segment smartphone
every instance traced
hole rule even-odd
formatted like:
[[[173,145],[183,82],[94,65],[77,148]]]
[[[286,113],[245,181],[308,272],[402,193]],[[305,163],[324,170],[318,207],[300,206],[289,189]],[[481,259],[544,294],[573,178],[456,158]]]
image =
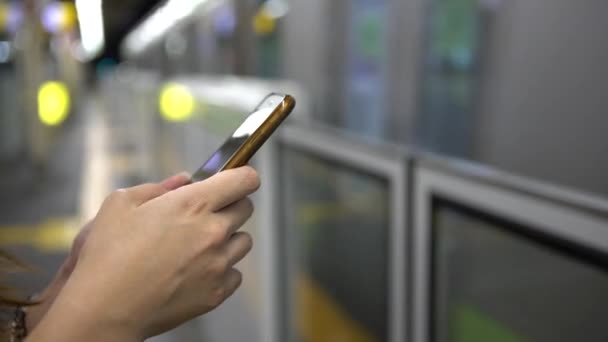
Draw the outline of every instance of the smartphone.
[[[192,182],[201,181],[215,174],[224,170],[240,167],[246,165],[253,156],[295,107],[295,100],[292,96],[282,94],[272,93],[264,99],[224,143],[192,176]]]

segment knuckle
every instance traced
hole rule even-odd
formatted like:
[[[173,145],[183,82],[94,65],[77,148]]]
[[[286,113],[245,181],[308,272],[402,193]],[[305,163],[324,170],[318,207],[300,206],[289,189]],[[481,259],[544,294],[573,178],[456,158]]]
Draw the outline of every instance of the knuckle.
[[[219,243],[223,243],[227,237],[229,230],[230,225],[224,218],[219,218],[209,225],[209,234],[213,240]]]
[[[206,242],[203,246],[203,252],[204,252],[208,249],[217,249],[221,247],[223,243],[223,239],[220,235],[216,233],[211,233],[213,234],[209,234],[206,240]]]
[[[120,189],[114,191],[108,195],[105,201],[105,204],[111,204],[124,202],[128,200],[129,196],[126,189]]]
[[[202,198],[198,197],[198,198],[189,197],[185,199],[184,199],[181,204],[182,209],[191,214],[196,215],[200,214],[205,211],[209,204],[208,200],[206,198]]]
[[[228,269],[229,265],[229,261],[227,257],[223,255],[219,255],[221,256],[218,256],[213,264],[211,269],[214,274],[219,275],[224,275]]]

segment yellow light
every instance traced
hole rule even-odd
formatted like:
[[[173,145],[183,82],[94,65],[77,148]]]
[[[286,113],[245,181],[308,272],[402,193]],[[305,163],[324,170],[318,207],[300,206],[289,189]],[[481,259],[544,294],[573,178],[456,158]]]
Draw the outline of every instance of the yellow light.
[[[42,84],[38,93],[38,106],[39,118],[42,123],[49,126],[56,126],[61,124],[68,116],[70,108],[70,95],[67,86],[60,82],[52,81]]]
[[[81,43],[85,59],[90,60],[99,55],[105,46],[105,36],[102,0],[76,0],[75,5],[77,12],[78,21],[80,28]]]
[[[258,11],[253,20],[253,29],[256,34],[261,36],[270,34],[274,32],[276,28],[276,19],[265,9],[263,8]]]
[[[5,3],[0,3],[0,32],[4,30],[6,27],[8,17],[9,9],[8,5]]]
[[[68,31],[75,27],[77,23],[77,17],[76,8],[74,4],[75,3],[63,2],[61,4],[63,12],[63,18],[61,28],[64,31]]]
[[[51,218],[43,222],[25,226],[4,226],[0,227],[0,245],[2,248],[22,246],[31,247],[43,252],[64,252],[69,251],[75,238],[80,231],[78,221],[73,218],[65,217],[67,218]]]
[[[195,105],[195,100],[188,88],[184,86],[174,83],[169,83],[163,87],[160,93],[159,101],[160,113],[165,120],[173,122],[181,122],[190,119],[193,113]]]
[[[5,25],[6,25],[6,19],[8,11],[6,4],[0,3],[0,31],[2,31],[3,30]]]

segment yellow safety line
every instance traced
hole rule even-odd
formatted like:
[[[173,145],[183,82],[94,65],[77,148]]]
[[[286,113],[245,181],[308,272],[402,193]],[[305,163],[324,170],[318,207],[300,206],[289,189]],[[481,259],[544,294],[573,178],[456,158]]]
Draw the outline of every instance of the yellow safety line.
[[[39,224],[27,226],[25,225],[17,225],[0,227],[0,248],[21,246],[30,247],[45,252],[65,252],[69,250],[75,237],[78,233],[80,228],[78,220],[71,218],[60,218],[56,219],[49,219]]]
[[[307,275],[300,275],[297,280],[296,310],[299,333],[303,336],[305,341],[318,342],[361,342],[374,341],[373,336],[363,327],[351,317],[330,295],[325,292],[323,288]]]
[[[365,201],[350,201],[346,203],[338,201],[319,201],[304,203],[297,209],[297,222],[300,224],[315,224],[321,222],[326,222],[332,219],[336,219],[347,215],[351,215],[354,210],[360,215],[373,216],[379,216],[383,214],[382,209],[386,205],[378,205],[376,200],[370,201],[369,199]],[[376,203],[376,205],[370,205],[370,203]]]

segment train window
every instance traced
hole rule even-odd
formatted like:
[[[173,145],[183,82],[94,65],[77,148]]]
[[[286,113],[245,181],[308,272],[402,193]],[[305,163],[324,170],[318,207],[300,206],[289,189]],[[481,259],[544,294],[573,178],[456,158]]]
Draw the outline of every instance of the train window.
[[[429,36],[426,47],[420,104],[417,127],[417,143],[431,150],[461,157],[470,157],[472,151],[471,140],[479,73],[479,53],[481,17],[478,0],[432,0],[427,30]]]
[[[255,36],[255,72],[257,76],[272,79],[281,77],[282,66],[281,63],[283,57],[282,52],[283,46],[281,41],[284,22],[289,11],[289,6],[286,1],[278,0],[273,1],[263,0],[257,0],[258,7],[253,18],[253,32]]]
[[[421,63],[414,127],[415,143],[421,148],[445,155],[468,159],[513,173],[606,196],[608,164],[603,156],[608,147],[608,139],[603,139],[608,120],[604,114],[608,101],[605,77],[599,77],[596,66],[603,65],[608,51],[605,37],[598,32],[608,32],[608,23],[602,14],[608,10],[608,1],[582,2],[475,0],[427,0],[425,8],[424,53]],[[571,41],[581,42],[574,46]]]
[[[385,341],[388,335],[388,286],[390,213],[389,208],[389,180],[380,176],[370,174],[306,153],[290,149],[282,152],[284,179],[281,189],[285,208],[283,226],[287,228],[288,252],[291,256],[288,285],[286,294],[290,307],[291,341]]]
[[[605,323],[605,308],[608,304],[608,272],[605,261],[601,256],[591,255],[559,242],[528,234],[529,228],[448,202],[435,200],[433,207],[432,227],[431,316],[429,331],[432,341],[445,342],[518,341],[608,341],[608,328]]]
[[[348,129],[367,137],[385,139],[387,124],[389,120],[386,104],[387,100],[388,28],[388,18],[390,13],[389,0],[358,0],[351,3],[350,10],[350,18],[348,29],[348,37],[346,85],[346,101],[343,125]]]

